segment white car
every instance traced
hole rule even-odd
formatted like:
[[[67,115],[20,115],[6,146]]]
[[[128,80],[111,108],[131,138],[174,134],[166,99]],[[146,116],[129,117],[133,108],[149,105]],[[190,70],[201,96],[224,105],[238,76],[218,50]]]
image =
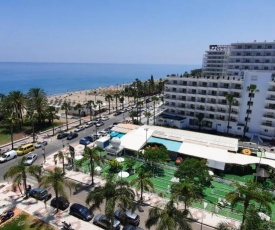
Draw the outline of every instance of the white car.
[[[47,145],[47,141],[41,141],[43,142],[38,142],[35,144],[35,148],[39,148],[43,146],[46,146]]]
[[[109,134],[107,132],[103,131],[99,131],[98,134],[102,136],[107,136]]]
[[[100,120],[104,121],[109,120],[109,117],[107,116],[105,116],[100,118],[102,119]]]
[[[37,154],[32,153],[28,154],[28,155],[25,161],[24,160],[24,165],[32,165],[37,158]]]
[[[85,127],[83,126],[80,126],[76,127],[77,128],[73,131],[75,132],[79,132],[85,129]]]

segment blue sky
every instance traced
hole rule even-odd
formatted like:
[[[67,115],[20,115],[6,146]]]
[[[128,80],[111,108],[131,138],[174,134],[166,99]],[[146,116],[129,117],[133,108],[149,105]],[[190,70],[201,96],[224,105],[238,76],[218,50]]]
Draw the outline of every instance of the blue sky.
[[[63,62],[117,63],[173,64],[201,64],[204,52],[210,44],[228,44],[233,42],[262,41],[275,41],[275,1],[271,0],[156,0],[46,0],[0,0],[0,61]]]

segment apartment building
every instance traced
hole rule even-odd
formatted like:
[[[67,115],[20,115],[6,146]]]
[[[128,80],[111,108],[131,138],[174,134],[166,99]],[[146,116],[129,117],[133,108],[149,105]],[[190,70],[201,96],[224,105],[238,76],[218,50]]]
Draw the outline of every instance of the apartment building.
[[[234,43],[221,49],[217,46],[207,51],[204,60],[203,71],[201,76],[197,76],[171,75],[166,78],[164,102],[166,108],[166,112],[157,118],[157,124],[163,125],[174,126],[180,128],[197,128],[227,132],[238,135],[242,135],[247,122],[248,131],[245,136],[257,135],[264,138],[271,139],[275,137],[275,42],[266,42],[260,43],[254,42],[252,43]],[[231,108],[230,117],[229,115],[229,104],[226,97],[229,93],[235,96]],[[254,93],[250,93],[246,89],[251,85],[256,85],[257,89]],[[216,62],[213,64],[214,58]]]

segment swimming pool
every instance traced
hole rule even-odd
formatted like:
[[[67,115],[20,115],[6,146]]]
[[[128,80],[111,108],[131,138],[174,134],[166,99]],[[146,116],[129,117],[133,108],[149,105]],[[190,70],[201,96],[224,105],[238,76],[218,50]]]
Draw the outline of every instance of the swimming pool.
[[[121,133],[113,131],[113,132],[110,133],[111,138],[112,137],[116,137],[121,138],[125,135],[125,133]]]
[[[167,150],[171,151],[178,152],[178,149],[179,151],[181,144],[182,146],[182,142],[174,141],[166,139],[154,137],[150,137],[148,140],[148,143],[159,143],[164,145],[167,149]]]

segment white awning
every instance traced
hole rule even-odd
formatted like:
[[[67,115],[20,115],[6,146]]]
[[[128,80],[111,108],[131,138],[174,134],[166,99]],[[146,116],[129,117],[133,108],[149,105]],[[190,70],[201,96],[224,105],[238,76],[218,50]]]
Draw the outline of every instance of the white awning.
[[[202,146],[194,144],[188,143],[183,143],[179,149],[179,153],[200,158],[221,162],[232,164],[246,165],[251,164],[258,164],[261,158],[253,156],[248,156],[243,154],[233,153],[227,151],[223,149],[214,148],[210,147]],[[260,163],[263,164],[268,165],[274,168],[275,168],[275,161],[273,160],[262,158]]]
[[[154,131],[154,130],[148,128],[150,127],[143,126],[141,127],[133,130],[129,132],[120,139],[121,141],[121,145],[125,146],[124,147],[124,148],[136,151],[140,150],[145,144],[147,141],[152,135]],[[147,140],[146,138],[147,136]]]

